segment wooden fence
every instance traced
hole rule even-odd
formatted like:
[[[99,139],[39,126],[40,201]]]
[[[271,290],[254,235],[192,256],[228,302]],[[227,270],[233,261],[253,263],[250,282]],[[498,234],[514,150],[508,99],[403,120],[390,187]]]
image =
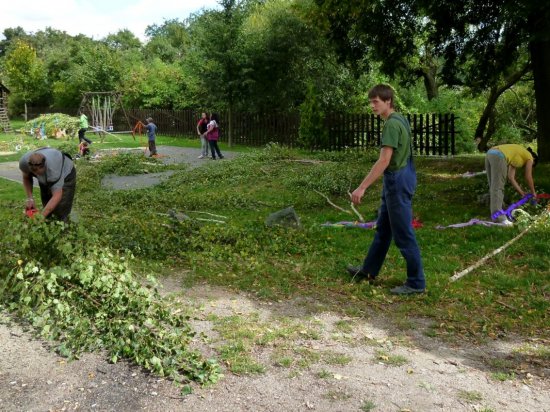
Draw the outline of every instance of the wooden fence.
[[[230,120],[227,112],[220,112],[220,140],[228,143],[231,131],[231,144],[262,146],[272,142],[292,147],[298,144],[300,121],[300,114],[261,114],[233,113]],[[313,142],[311,150],[329,150],[333,151],[355,149],[359,150],[379,145],[383,121],[373,114],[349,114],[331,113],[325,117],[325,127],[327,131],[327,138]],[[406,114],[411,127],[415,152],[422,155],[442,155],[446,156],[455,154],[455,114],[434,114]],[[131,131],[139,119],[143,121],[148,117],[152,117],[158,128],[160,134],[175,137],[180,136],[193,137],[197,136],[196,125],[201,113],[194,110],[127,109],[115,111],[113,118],[114,131]],[[41,113],[57,112],[77,116],[77,109],[54,109],[31,107],[29,111],[29,119],[36,117]]]
[[[315,149],[342,150],[348,148],[361,148],[379,146],[383,122],[380,117],[373,114],[333,114],[327,116],[325,122],[328,133],[328,137],[325,142],[319,142],[315,145]],[[410,124],[413,138],[413,146],[417,154],[430,155],[455,155],[455,114],[433,114],[407,114],[406,116]]]

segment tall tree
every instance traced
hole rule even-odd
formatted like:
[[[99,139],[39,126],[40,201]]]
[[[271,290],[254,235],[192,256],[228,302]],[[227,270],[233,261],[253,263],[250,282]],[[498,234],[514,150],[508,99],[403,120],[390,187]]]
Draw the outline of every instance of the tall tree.
[[[118,90],[121,82],[123,66],[121,60],[121,54],[113,50],[102,42],[97,42],[90,39],[87,39],[72,43],[71,52],[71,59],[68,66],[65,70],[61,71],[53,86],[54,103],[56,107],[77,107],[81,100],[83,92],[98,92]]]
[[[4,39],[0,41],[0,58],[5,57],[11,45],[18,39],[27,39],[27,41],[29,37],[22,27],[19,26],[15,28],[8,28],[4,29],[3,33]]]
[[[243,70],[246,75],[244,100],[249,110],[264,112],[269,110],[286,111],[296,109],[303,101],[309,84],[314,82],[316,90],[322,90],[326,99],[322,103],[325,108],[329,106],[334,107],[342,103],[339,87],[346,76],[342,73],[342,69],[336,62],[335,54],[320,27],[312,22],[308,16],[310,9],[316,7],[311,0],[270,0],[257,5],[243,23],[241,31],[241,49],[244,61]],[[343,95],[351,96],[348,88]]]
[[[228,111],[228,124],[223,125],[230,146],[232,142],[231,115],[242,93],[243,83],[243,77],[241,72],[242,62],[239,44],[239,33],[242,22],[248,11],[248,0],[220,0],[221,9],[203,11],[199,14],[192,15],[187,21],[190,39],[190,45],[181,63],[181,69],[186,79],[185,92],[187,96],[186,101],[197,107]]]
[[[46,84],[46,74],[43,62],[37,57],[36,50],[23,40],[16,40],[15,47],[10,51],[6,57],[5,68],[8,79],[9,88],[24,102],[25,120],[27,120],[27,104],[40,96],[44,93]]]
[[[128,29],[123,29],[114,34],[109,34],[103,41],[111,48],[115,50],[122,51],[135,51],[140,49],[142,45],[140,40]]]
[[[186,24],[176,19],[167,20],[161,25],[155,25],[148,26],[145,32],[149,39],[144,48],[144,52],[148,58],[155,57],[160,57],[165,63],[172,63],[182,59],[190,45],[190,38]]]
[[[521,2],[511,0],[489,0],[481,2],[473,0],[464,1],[444,0],[435,2],[427,0],[418,0],[425,13],[435,24],[436,29],[432,36],[433,42],[441,45],[440,50],[445,54],[445,65],[444,74],[449,82],[463,76],[468,85],[481,88],[498,86],[499,78],[506,77],[511,78],[522,70],[517,64],[525,50],[529,50],[537,106],[538,146],[541,161],[550,162],[550,120],[547,114],[550,112],[550,72],[548,68],[550,64],[550,1],[525,0]]]
[[[373,60],[380,63],[379,68],[383,73],[393,78],[399,77],[406,84],[414,83],[419,77],[423,79],[428,99],[432,99],[438,96],[438,81],[440,58],[433,46],[429,41],[433,26],[430,20],[424,18],[415,0],[348,0],[315,0],[320,7],[322,17],[326,18],[330,26],[330,37],[336,44],[342,60],[349,63],[359,76],[369,61]]]

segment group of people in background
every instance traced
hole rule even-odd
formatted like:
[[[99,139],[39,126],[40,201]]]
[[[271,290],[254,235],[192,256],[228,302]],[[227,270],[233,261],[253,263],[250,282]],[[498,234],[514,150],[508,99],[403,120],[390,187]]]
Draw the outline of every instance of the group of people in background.
[[[201,141],[201,154],[197,157],[200,159],[208,157],[208,149],[210,148],[212,160],[216,160],[216,154],[220,160],[224,158],[218,146],[219,134],[219,117],[217,113],[212,113],[209,117],[206,112],[203,112],[197,124],[197,132]]]
[[[218,145],[219,135],[219,117],[217,113],[212,113],[209,115],[205,112],[203,112],[197,124],[197,132],[200,137],[201,143],[201,153],[198,158],[207,158],[209,155],[209,148],[211,153],[211,158],[215,160],[217,158],[222,159],[224,158]],[[84,135],[89,127],[87,117],[83,112],[80,117],[80,127],[78,132],[79,142],[79,156],[83,157],[89,154],[89,146],[93,142]],[[156,146],[156,137],[157,127],[151,117],[147,118],[145,127],[147,131],[149,152],[151,157],[158,154]]]
[[[54,148],[45,147],[36,150],[27,152],[19,161],[19,167],[22,173],[24,190],[27,196],[26,207],[26,212],[38,212],[33,196],[33,180],[37,179],[40,189],[41,202],[43,207],[41,214],[45,217],[68,222],[73,203],[76,186],[76,171],[73,159],[66,153]],[[209,116],[202,112],[202,116],[197,125],[197,131],[201,139],[202,146],[200,158],[208,157],[208,150],[210,147],[212,159],[224,159],[218,145],[219,133],[219,118],[217,113],[213,113]],[[79,142],[79,152],[77,157],[85,157],[89,155],[92,141],[86,137],[86,132],[89,127],[87,115],[80,113],[78,134]],[[157,155],[156,140],[157,127],[150,116],[146,121],[145,129],[147,130],[149,155],[152,157]]]

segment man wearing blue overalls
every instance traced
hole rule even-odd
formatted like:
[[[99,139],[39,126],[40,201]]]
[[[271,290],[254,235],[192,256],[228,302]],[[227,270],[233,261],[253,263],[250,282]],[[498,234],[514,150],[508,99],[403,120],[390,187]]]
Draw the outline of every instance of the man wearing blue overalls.
[[[348,266],[347,271],[359,280],[365,279],[371,282],[377,277],[387,254],[392,238],[406,261],[407,269],[407,279],[405,283],[390,290],[392,294],[405,295],[424,292],[426,287],[423,267],[420,252],[412,225],[412,199],[416,186],[416,174],[412,157],[411,129],[408,121],[394,109],[394,91],[389,85],[380,84],[372,88],[368,94],[369,102],[373,112],[385,120],[381,138],[381,150],[379,158],[359,186],[352,194],[352,201],[355,205],[359,204],[365,192],[379,177],[383,175],[382,201],[377,219],[375,236],[362,266]]]

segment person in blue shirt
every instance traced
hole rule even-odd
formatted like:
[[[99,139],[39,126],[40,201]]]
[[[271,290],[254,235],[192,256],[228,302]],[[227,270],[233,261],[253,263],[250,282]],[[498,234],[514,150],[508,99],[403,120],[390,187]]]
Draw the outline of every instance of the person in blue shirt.
[[[149,149],[150,153],[150,157],[155,156],[157,155],[156,142],[156,136],[157,126],[153,123],[153,119],[150,117],[146,119],[147,124],[145,126],[147,130],[148,140]]]

